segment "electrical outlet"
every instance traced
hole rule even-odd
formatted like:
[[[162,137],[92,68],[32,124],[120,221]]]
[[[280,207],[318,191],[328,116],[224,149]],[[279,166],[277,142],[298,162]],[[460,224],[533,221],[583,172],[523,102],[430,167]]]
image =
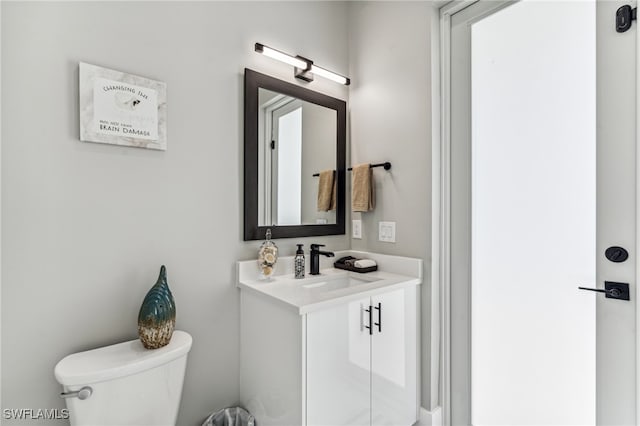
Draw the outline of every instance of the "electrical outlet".
[[[384,242],[389,242],[396,243],[396,222],[379,222],[379,241]]]
[[[362,224],[361,220],[352,220],[352,238],[357,239],[361,239],[362,237]]]

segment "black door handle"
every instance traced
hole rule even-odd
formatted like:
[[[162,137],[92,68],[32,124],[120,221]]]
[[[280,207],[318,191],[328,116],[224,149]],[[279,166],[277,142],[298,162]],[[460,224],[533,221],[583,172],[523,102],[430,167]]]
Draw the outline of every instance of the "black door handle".
[[[381,318],[382,312],[382,307],[380,301],[375,308],[377,311],[378,309],[378,322],[374,323],[374,325],[378,326],[378,331],[381,332],[381,328],[382,322]]]
[[[371,335],[373,334],[372,317],[372,310],[370,305],[369,308],[364,310],[364,311],[368,313],[368,324],[370,325],[366,325],[363,327],[369,330],[369,334]]]
[[[611,298],[621,300],[630,300],[629,287],[629,283],[624,283],[605,281],[605,288],[603,289],[592,288],[582,287],[578,287],[579,289],[597,292],[604,293],[606,298]]]

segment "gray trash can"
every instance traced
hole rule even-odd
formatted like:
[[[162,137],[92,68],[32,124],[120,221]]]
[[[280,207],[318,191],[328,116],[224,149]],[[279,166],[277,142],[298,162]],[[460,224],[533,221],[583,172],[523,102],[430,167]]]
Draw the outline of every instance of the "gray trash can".
[[[213,413],[206,419],[202,426],[257,426],[254,417],[246,410],[240,407],[228,407]]]

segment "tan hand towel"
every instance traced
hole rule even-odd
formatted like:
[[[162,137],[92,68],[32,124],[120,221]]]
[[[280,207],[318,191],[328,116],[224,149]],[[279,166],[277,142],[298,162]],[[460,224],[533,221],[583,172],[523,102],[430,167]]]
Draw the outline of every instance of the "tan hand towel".
[[[372,211],[375,207],[375,185],[373,177],[373,172],[368,163],[359,165],[352,167],[352,211],[357,212],[363,212]]]
[[[336,206],[337,186],[337,178],[334,170],[333,177],[333,183],[332,194],[329,209],[331,211],[336,210]]]
[[[335,177],[335,170],[325,170],[319,173],[319,177],[317,201],[317,211],[325,211],[334,210],[336,206],[335,194],[336,190]]]

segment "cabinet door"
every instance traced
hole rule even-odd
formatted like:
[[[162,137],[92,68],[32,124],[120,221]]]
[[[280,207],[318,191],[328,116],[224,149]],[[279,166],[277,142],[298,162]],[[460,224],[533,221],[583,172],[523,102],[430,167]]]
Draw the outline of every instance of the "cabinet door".
[[[371,305],[368,298],[347,304],[307,314],[306,325],[306,402],[306,422],[308,426],[370,425],[370,331],[364,326],[369,325],[369,315],[365,310]]]
[[[417,294],[416,286],[372,297],[373,315],[374,329],[371,341],[371,386],[372,424],[376,426],[383,425],[408,426],[417,421],[417,320],[416,316]]]

